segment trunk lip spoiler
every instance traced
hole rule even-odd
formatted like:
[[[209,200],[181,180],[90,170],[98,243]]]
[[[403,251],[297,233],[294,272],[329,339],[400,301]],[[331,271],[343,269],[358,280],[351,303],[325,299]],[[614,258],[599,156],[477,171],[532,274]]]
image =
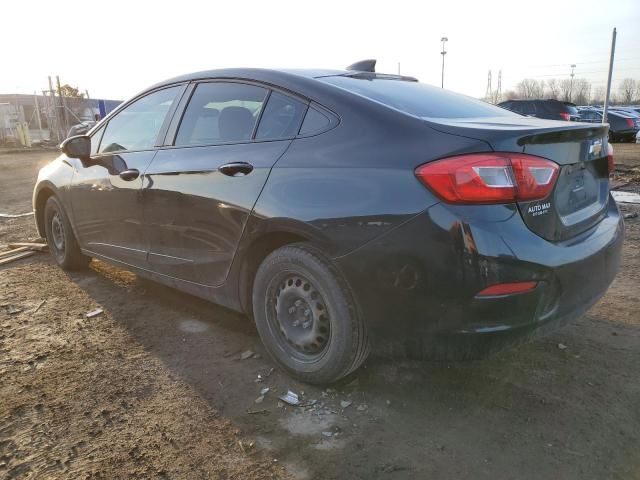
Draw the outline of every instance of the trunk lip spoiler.
[[[485,142],[493,147],[493,142],[510,136],[518,146],[534,144],[549,144],[576,141],[583,141],[598,138],[607,138],[610,124],[596,124],[581,122],[567,122],[539,119],[533,117],[525,119],[523,123],[513,124],[498,122],[492,117],[462,118],[441,118],[419,117],[426,126],[442,133],[455,135]]]
[[[546,144],[561,143],[573,141],[581,141],[606,137],[609,129],[608,125],[603,125],[598,127],[576,128],[543,132],[522,136],[516,142],[520,146],[535,144]]]

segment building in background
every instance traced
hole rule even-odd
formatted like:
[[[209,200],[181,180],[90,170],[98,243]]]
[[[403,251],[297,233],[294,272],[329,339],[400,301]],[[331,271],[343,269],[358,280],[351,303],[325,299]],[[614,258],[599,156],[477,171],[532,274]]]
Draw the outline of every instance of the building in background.
[[[93,99],[38,95],[12,94],[0,94],[0,145],[19,146],[18,124],[27,127],[32,143],[51,142],[58,142],[65,138],[69,129],[73,126],[83,122],[93,122],[98,118],[102,118],[120,104],[120,100]]]

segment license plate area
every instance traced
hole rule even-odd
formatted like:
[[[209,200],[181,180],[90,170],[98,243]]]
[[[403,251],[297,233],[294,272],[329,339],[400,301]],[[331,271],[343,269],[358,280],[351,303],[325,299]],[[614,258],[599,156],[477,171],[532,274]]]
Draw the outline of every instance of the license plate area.
[[[564,166],[558,179],[555,196],[557,211],[561,217],[567,217],[593,205],[598,203],[600,195],[600,184],[591,165],[583,162],[577,164]],[[568,223],[572,223],[568,217]]]

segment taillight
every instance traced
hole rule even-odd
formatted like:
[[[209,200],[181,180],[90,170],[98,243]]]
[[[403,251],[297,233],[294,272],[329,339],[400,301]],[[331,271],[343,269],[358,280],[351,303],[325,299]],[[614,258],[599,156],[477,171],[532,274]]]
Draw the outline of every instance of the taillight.
[[[631,118],[627,118],[625,119],[629,128],[634,128],[635,124],[634,120]]]
[[[608,142],[608,152],[607,156],[608,168],[608,174],[612,174],[615,169],[614,158],[614,154],[613,147]]]
[[[471,154],[447,158],[422,165],[415,170],[417,178],[443,200],[450,203],[477,204],[511,203],[521,201],[532,201],[547,197],[552,190],[559,171],[559,166],[550,160],[530,155],[515,153],[498,153]]]
[[[569,113],[564,112],[560,112],[560,117],[564,120],[569,122],[571,117]]]

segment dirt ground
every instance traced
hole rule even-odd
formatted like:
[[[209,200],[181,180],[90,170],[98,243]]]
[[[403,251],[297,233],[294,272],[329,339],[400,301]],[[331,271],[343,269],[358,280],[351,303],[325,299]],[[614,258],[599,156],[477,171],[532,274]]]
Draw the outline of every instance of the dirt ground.
[[[40,254],[0,267],[0,478],[197,478],[242,479],[292,478],[299,479],[640,479],[640,217],[628,219],[622,269],[606,296],[582,318],[554,334],[484,360],[460,363],[419,362],[372,357],[350,382],[325,389],[298,384],[273,367],[266,358],[252,323],[238,314],[156,284],[96,260],[87,271],[69,274],[56,267],[48,254]],[[0,155],[0,213],[28,212],[37,169],[56,154],[49,152]],[[37,237],[32,218],[0,219],[0,244]],[[277,397],[290,389],[302,395],[306,407],[280,406]],[[615,181],[637,192],[640,173],[626,170]],[[84,314],[99,307],[105,312],[89,320]],[[624,206],[623,213],[640,212],[640,206]],[[261,403],[255,402],[264,387],[270,388]],[[241,353],[249,350],[257,355],[241,361]]]

